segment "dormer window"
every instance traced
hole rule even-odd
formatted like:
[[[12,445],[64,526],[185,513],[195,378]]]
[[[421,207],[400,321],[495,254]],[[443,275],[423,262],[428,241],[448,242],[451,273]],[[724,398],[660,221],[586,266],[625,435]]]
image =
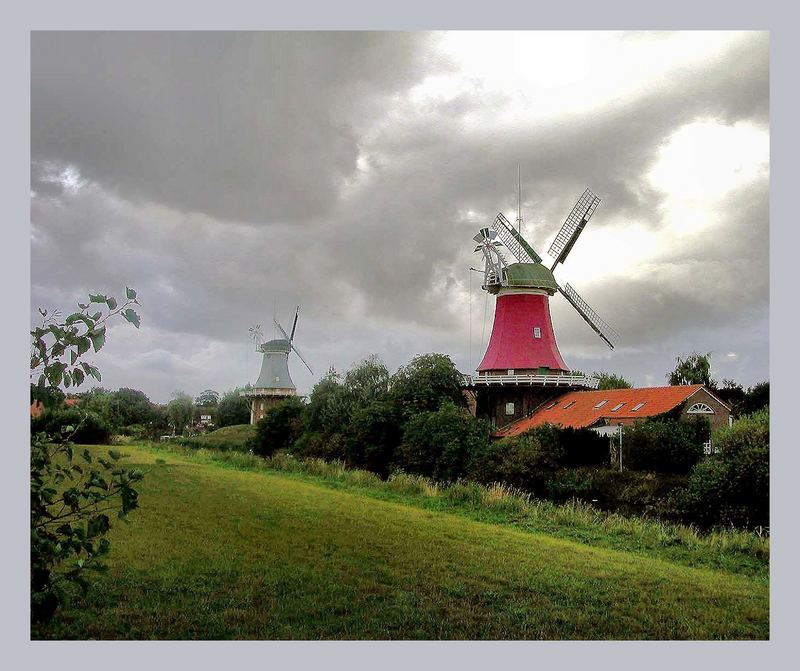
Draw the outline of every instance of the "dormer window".
[[[595,409],[599,409],[603,407],[606,403],[607,405],[608,400],[606,399],[607,400],[602,400],[594,406]]]
[[[633,412],[637,411],[642,408],[645,404],[647,402],[641,402],[637,404],[630,410]]]
[[[558,404],[558,402],[556,401],[548,405],[545,409],[551,409],[555,408]]]
[[[533,328],[533,336],[536,340],[541,338],[541,328],[537,326]]]
[[[610,410],[613,412],[615,412],[624,406],[626,404],[623,402],[621,403],[619,403]]]
[[[563,409],[567,409],[571,407],[571,406],[575,404],[575,401],[570,401],[564,405],[563,408]]]

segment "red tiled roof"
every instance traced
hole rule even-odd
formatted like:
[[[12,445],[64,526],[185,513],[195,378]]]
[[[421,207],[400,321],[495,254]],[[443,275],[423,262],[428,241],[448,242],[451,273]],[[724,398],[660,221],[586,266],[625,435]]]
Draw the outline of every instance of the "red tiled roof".
[[[35,418],[39,416],[44,410],[44,405],[40,401],[36,400],[30,405],[30,414],[31,418]]]
[[[686,400],[704,386],[702,385],[674,386],[630,389],[579,391],[568,392],[543,404],[528,417],[521,419],[499,431],[494,435],[501,437],[518,435],[534,427],[547,423],[576,428],[590,427],[602,420],[615,424],[629,424],[640,418],[657,415],[671,410]],[[645,403],[637,411],[632,410],[640,403]],[[600,408],[594,407],[603,401],[607,401]],[[620,404],[624,404],[617,410],[612,410]]]

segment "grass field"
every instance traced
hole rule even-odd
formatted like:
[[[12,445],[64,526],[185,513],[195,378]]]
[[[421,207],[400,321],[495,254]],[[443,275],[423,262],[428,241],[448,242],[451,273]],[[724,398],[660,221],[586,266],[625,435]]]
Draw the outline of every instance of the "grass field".
[[[195,448],[201,448],[223,450],[244,450],[247,441],[255,435],[255,426],[248,424],[241,424],[224,427],[203,435],[186,438],[178,439],[178,443]]]
[[[49,627],[31,632],[34,638],[166,638],[421,639],[768,638],[769,590],[765,571],[753,571],[751,566],[728,569],[699,568],[661,558],[656,551],[622,551],[519,528],[510,523],[482,521],[463,514],[427,508],[409,495],[399,501],[309,475],[227,467],[209,458],[165,449],[125,446],[130,462],[148,470],[141,488],[141,505],[128,524],[114,524],[109,574],[99,578],[86,601],[64,610]]]

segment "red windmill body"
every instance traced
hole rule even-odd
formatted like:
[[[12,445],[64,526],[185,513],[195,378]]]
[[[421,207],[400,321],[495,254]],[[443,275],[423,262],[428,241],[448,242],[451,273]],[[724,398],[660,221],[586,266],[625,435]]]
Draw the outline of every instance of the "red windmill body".
[[[488,347],[475,375],[467,378],[467,389],[484,389],[483,400],[477,394],[477,409],[498,425],[510,423],[532,409],[553,393],[553,387],[583,388],[596,388],[598,381],[595,377],[572,373],[560,354],[551,319],[549,301],[551,296],[561,293],[600,337],[612,348],[616,334],[586,303],[568,283],[563,288],[554,280],[553,271],[558,263],[563,263],[600,201],[588,188],[571,212],[548,251],[554,261],[550,269],[543,265],[542,258],[502,214],[498,214],[491,226],[481,230],[473,239],[479,243],[475,250],[483,253],[485,263],[483,289],[497,296],[493,327]],[[510,264],[500,249],[501,245],[516,259]],[[518,226],[522,220],[520,212]]]

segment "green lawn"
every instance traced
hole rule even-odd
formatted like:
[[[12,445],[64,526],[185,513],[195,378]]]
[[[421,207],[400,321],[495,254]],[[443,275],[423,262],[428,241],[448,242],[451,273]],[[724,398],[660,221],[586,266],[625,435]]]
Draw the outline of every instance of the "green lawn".
[[[128,463],[143,465],[148,471],[141,488],[140,507],[127,524],[115,522],[109,573],[96,582],[87,601],[64,610],[48,628],[33,632],[33,638],[168,638],[419,639],[768,638],[769,593],[767,580],[741,573],[690,567],[650,556],[598,547],[414,505],[377,498],[355,488],[333,488],[307,478],[277,472],[236,470],[203,459],[127,445]]]

